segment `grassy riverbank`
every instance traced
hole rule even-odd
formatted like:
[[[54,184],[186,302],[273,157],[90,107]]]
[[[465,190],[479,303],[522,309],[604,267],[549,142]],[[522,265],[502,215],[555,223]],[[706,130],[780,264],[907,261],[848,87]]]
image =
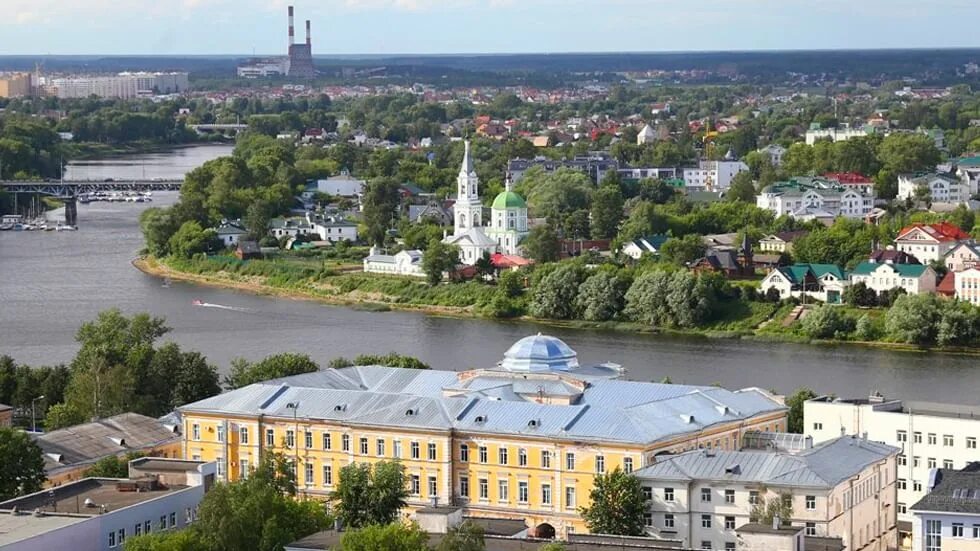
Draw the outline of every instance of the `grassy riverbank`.
[[[349,260],[324,261],[290,257],[268,260],[243,262],[233,257],[219,256],[206,259],[181,260],[169,258],[164,260],[148,257],[136,259],[133,264],[144,273],[207,286],[233,289],[250,293],[299,300],[310,300],[368,311],[406,310],[453,317],[488,318],[496,287],[475,282],[430,287],[418,279],[361,273],[357,265]],[[799,322],[784,323],[794,306],[790,304],[759,302],[736,302],[725,306],[721,315],[714,321],[698,328],[681,330],[657,328],[633,322],[598,322],[539,319],[528,316],[513,318],[558,327],[682,335],[778,342],[821,344],[853,344],[907,351],[926,351],[920,347],[898,343],[836,339],[811,339],[800,333]],[[845,308],[848,314],[865,314],[878,319],[884,311]],[[943,353],[978,355],[980,350],[969,348],[946,348]]]

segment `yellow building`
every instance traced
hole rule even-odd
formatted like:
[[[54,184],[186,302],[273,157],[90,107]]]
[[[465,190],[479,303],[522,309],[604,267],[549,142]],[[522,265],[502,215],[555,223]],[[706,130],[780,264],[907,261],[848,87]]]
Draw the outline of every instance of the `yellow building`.
[[[30,73],[14,73],[10,74],[0,74],[0,98],[8,98],[30,96],[32,92],[32,77]]]
[[[468,516],[521,519],[540,537],[586,531],[577,508],[586,506],[595,475],[620,467],[630,472],[654,461],[656,455],[698,448],[735,449],[746,430],[778,431],[786,429],[786,407],[763,390],[749,389],[734,392],[719,388],[621,381],[622,368],[614,364],[579,366],[575,352],[559,339],[538,335],[518,341],[495,367],[462,372],[415,370],[370,366],[333,369],[255,384],[183,407],[185,459],[217,461],[219,477],[235,480],[256,464],[262,451],[273,450],[295,458],[301,493],[327,497],[337,480],[340,468],[351,463],[398,459],[405,466],[413,508],[434,503],[461,505]]]

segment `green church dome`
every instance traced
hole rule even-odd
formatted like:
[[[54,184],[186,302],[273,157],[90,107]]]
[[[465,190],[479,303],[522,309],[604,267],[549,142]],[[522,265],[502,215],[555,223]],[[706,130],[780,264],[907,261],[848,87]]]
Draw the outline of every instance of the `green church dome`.
[[[513,191],[504,191],[497,195],[492,205],[492,209],[522,208],[526,208],[526,204],[522,197]]]

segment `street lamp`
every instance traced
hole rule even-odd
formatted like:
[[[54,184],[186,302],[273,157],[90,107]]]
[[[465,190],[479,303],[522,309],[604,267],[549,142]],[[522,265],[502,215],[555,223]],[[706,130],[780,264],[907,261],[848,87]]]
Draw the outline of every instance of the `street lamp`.
[[[45,398],[43,394],[31,400],[32,420],[32,432],[36,433],[37,431],[36,425],[35,404],[36,402]]]

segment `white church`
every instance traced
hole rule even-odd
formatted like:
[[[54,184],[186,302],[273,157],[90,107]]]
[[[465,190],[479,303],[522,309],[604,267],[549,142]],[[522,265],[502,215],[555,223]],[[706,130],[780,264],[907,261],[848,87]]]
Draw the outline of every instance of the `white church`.
[[[512,190],[512,183],[508,177],[505,191],[497,195],[492,204],[489,225],[483,225],[483,207],[478,194],[479,181],[470,152],[470,143],[466,140],[463,162],[458,178],[457,200],[454,206],[454,234],[443,239],[445,243],[457,246],[460,251],[460,261],[467,265],[473,265],[485,254],[500,253],[510,255],[519,255],[521,241],[528,235],[528,210],[524,199]]]

